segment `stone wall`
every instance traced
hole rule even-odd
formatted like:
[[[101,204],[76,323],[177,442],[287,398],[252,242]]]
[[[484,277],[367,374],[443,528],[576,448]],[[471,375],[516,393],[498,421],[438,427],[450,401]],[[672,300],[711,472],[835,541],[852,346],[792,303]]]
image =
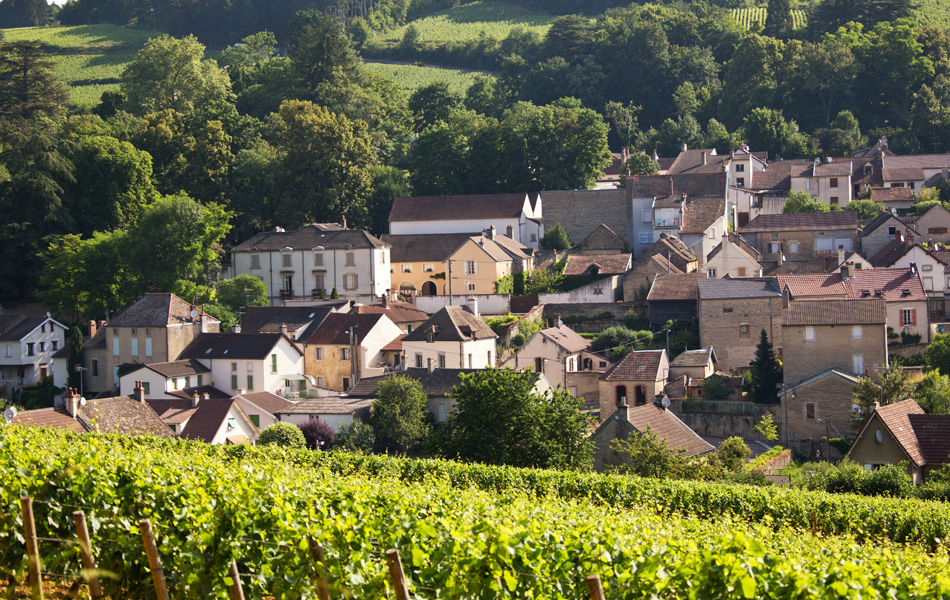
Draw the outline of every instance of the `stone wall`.
[[[681,399],[671,399],[670,410],[700,436],[722,437],[723,438],[737,436],[747,439],[757,439],[762,437],[753,429],[766,414],[771,414],[775,422],[781,430],[782,413],[780,405],[755,405],[755,411],[753,416],[743,415],[708,413],[683,413]]]
[[[761,330],[765,329],[777,353],[782,346],[782,297],[768,298],[718,299],[699,300],[698,305],[701,347],[714,346],[721,371],[728,373],[735,369],[747,368],[754,358],[755,349],[760,339]]]
[[[635,306],[642,306],[644,303],[622,302],[615,302],[611,303],[548,303],[544,304],[543,315],[544,319],[555,319],[558,315],[562,318],[570,316],[585,316],[590,317],[605,312],[611,312],[618,320]]]
[[[579,243],[592,233],[603,223],[624,239],[628,239],[629,204],[625,188],[611,190],[586,190],[543,192],[543,227],[546,232],[559,223],[564,227],[573,243]]]

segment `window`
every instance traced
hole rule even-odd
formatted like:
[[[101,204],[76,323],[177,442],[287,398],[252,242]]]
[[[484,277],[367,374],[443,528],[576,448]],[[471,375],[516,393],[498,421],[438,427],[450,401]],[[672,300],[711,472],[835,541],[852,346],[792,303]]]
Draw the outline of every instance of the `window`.
[[[863,327],[860,325],[852,325],[851,340],[859,340],[863,339]]]
[[[324,266],[324,256],[322,252],[318,252],[314,253],[314,266]]]
[[[236,362],[232,362],[231,365],[231,372],[236,372],[237,370],[237,364]]]
[[[934,227],[932,228],[928,228],[928,233],[931,234],[945,234],[949,231],[947,227]]]
[[[736,181],[736,185],[739,187],[744,187],[744,179],[743,177],[739,177]]]
[[[325,273],[313,273],[314,281],[314,289],[322,291],[325,289]]]
[[[640,243],[643,244],[649,244],[653,243],[653,234],[651,233],[641,233],[640,236]]]
[[[184,379],[184,387],[187,388],[191,387],[190,382],[190,376],[186,376]]]
[[[856,354],[852,356],[853,366],[852,372],[859,375],[864,373],[865,370],[864,365],[864,359],[863,355]]]
[[[912,327],[916,326],[916,309],[902,309],[900,313],[900,327]]]
[[[793,242],[789,242],[789,252],[795,254],[799,253],[799,242],[795,241],[791,241]]]
[[[440,353],[438,357],[438,361],[439,367],[443,369],[446,368],[446,357],[444,353]]]
[[[737,276],[740,277],[745,277],[746,275],[746,267],[738,267],[737,270]]]
[[[723,313],[725,314],[729,314],[733,313],[733,308],[729,307],[730,308],[723,308]]]
[[[318,387],[322,387],[326,384],[325,383],[324,377],[320,376],[318,376],[317,379],[317,385]]]
[[[119,348],[119,340],[116,336],[113,339],[113,355],[118,357],[120,353]]]
[[[811,190],[813,186],[813,183],[811,179],[806,179],[806,188],[807,190]]]
[[[467,286],[467,291],[471,292],[475,292],[476,290],[476,284],[472,283],[468,283]]]
[[[447,404],[443,402],[438,403],[438,422],[444,422],[447,418]]]
[[[745,168],[744,170],[745,165],[741,163],[737,164],[736,165],[736,172],[744,172]]]
[[[146,328],[145,331],[145,335],[147,336],[151,336],[151,330],[150,328]]]
[[[805,403],[805,420],[815,420],[816,416],[815,403]]]
[[[774,232],[770,234],[770,238],[773,239],[777,239],[779,238],[779,234],[776,232]]]
[[[804,332],[804,341],[815,341],[815,331],[813,326],[806,326]]]
[[[137,334],[137,329],[133,328],[132,330],[131,328],[131,334],[132,336],[136,336]]]
[[[652,211],[648,209],[646,210],[642,210],[642,222],[645,223],[651,223],[652,221]]]
[[[426,272],[434,272],[434,265],[431,263],[424,263],[423,266],[423,271]]]
[[[830,204],[834,206],[840,205],[839,204],[839,197],[831,197],[830,200]]]
[[[346,347],[342,348],[340,348],[340,360],[342,360],[346,361],[350,359],[349,352],[350,349]]]
[[[151,357],[152,355],[152,339],[150,338],[146,338],[145,341],[145,351],[146,357]]]
[[[5,356],[8,357],[12,357],[13,355],[13,346],[11,345],[6,345],[5,348]]]
[[[428,332],[425,334],[426,338],[426,342],[429,343],[434,343],[434,332]]]
[[[348,377],[344,377],[343,379],[342,377],[342,386],[344,391],[348,391],[350,388],[350,380]]]
[[[45,350],[45,342],[39,342],[38,345],[38,351],[40,352],[44,352]]]
[[[829,179],[829,186],[833,188],[837,188],[839,179],[834,177]]]
[[[750,324],[740,324],[739,333],[739,338],[742,339],[746,338],[750,338]]]
[[[138,355],[138,342],[137,338],[132,338],[131,343],[131,355],[137,357]]]
[[[46,325],[45,323],[41,325],[41,333],[45,333],[46,331]]]
[[[477,261],[465,261],[465,275],[473,275],[477,274]]]
[[[292,267],[292,256],[290,253],[286,253],[282,255],[282,267],[287,268]]]
[[[353,290],[357,289],[358,285],[358,275],[351,273],[344,276],[344,288],[348,290]]]
[[[416,368],[422,368],[423,366],[423,358],[422,354],[415,354],[415,358]]]
[[[250,268],[256,270],[261,268],[260,259],[260,255],[256,254],[250,254]]]
[[[249,374],[247,376],[247,387],[248,391],[253,391],[254,387],[253,379],[253,375]]]
[[[353,252],[346,252],[345,255],[345,266],[355,266],[355,253]]]
[[[35,355],[34,348],[34,343],[27,343],[26,346],[27,352],[26,350],[26,355],[29,356],[33,356]]]
[[[544,359],[540,357],[536,357],[535,360],[535,372],[540,373],[543,371]]]
[[[933,265],[929,264],[925,264],[921,266],[921,270],[924,272],[931,272],[933,269]]]
[[[93,359],[92,362],[92,376],[97,377],[99,376],[99,363],[97,359]]]
[[[890,226],[892,227],[888,227],[888,236],[895,236],[898,229],[894,226]]]
[[[255,427],[260,427],[260,416],[255,414],[251,414],[253,415],[248,415],[250,420]]]
[[[203,375],[199,374],[197,376],[197,384],[195,385],[199,386],[199,387],[203,385]]]
[[[932,277],[924,277],[923,279],[924,291],[934,291],[934,285]]]
[[[147,381],[142,383],[143,387],[143,391],[145,395],[149,395],[150,393],[150,382],[147,382]]]
[[[276,375],[277,371],[277,356],[276,354],[272,354],[270,358],[271,358],[271,373]]]
[[[717,276],[715,268],[709,268],[708,270],[707,268],[707,273],[708,277],[714,278]]]
[[[317,360],[323,360],[324,356],[324,349],[321,347],[315,347],[314,350],[314,359]]]
[[[536,242],[537,240],[537,235],[534,233],[533,232],[530,236],[530,241],[532,242]]]
[[[409,264],[403,264],[401,268],[401,272],[406,273],[411,273],[412,271],[412,266]]]

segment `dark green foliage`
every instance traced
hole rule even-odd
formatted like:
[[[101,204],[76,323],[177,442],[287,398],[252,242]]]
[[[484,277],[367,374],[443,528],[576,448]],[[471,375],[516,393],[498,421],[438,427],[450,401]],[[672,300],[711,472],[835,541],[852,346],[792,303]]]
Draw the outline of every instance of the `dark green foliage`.
[[[950,377],[936,370],[929,370],[920,381],[916,382],[916,388],[913,393],[913,397],[920,406],[929,414],[950,414]]]
[[[909,497],[916,495],[912,480],[907,471],[908,465],[905,461],[899,465],[883,465],[869,471],[862,466],[848,460],[844,460],[836,466],[828,466],[803,480],[802,486],[811,490],[818,490],[836,493],[847,493],[874,496]]]
[[[774,37],[781,38],[786,36],[791,30],[792,26],[791,9],[789,0],[768,0],[767,16],[765,23],[765,32]]]
[[[924,356],[926,366],[930,369],[936,370],[943,374],[950,375],[950,334],[937,334],[931,341],[926,350]]]
[[[667,479],[719,480],[724,476],[723,466],[717,455],[707,455],[684,458],[682,448],[672,448],[648,426],[646,430],[632,435],[628,440],[614,440],[611,447],[615,451],[625,456],[625,463],[615,470],[619,473],[652,478]]]
[[[754,402],[765,404],[774,404],[778,402],[778,386],[782,381],[782,373],[780,364],[776,356],[772,345],[764,328],[760,336],[760,340],[756,348],[755,355],[752,365],[751,377],[753,390],[752,394]]]
[[[337,447],[348,451],[371,452],[375,444],[375,435],[371,425],[360,419],[355,419],[351,422],[341,426],[337,434]]]
[[[339,22],[330,15],[316,10],[307,10],[296,13],[287,27],[288,37],[288,46],[287,53],[291,60],[298,83],[305,90],[313,94],[319,85],[326,83],[337,84],[346,82],[357,75],[360,60],[351,47],[349,40]]]
[[[82,372],[77,371],[76,366],[82,366],[83,338],[82,332],[78,326],[74,326],[70,328],[68,336],[69,357],[67,363],[69,386],[78,389],[82,387],[81,384],[83,376]]]
[[[731,471],[739,471],[743,465],[745,461],[750,455],[751,451],[742,438],[733,436],[728,438],[721,443],[717,450],[717,456],[725,468]]]
[[[877,203],[870,200],[856,200],[849,203],[843,210],[857,212],[859,221],[869,221],[875,218],[877,215],[886,210],[885,206],[881,203]]]
[[[334,300],[339,298],[338,292],[336,287],[333,287],[331,291],[330,298]]]
[[[591,344],[591,350],[595,352],[620,346],[641,347],[652,343],[653,337],[652,332],[645,330],[639,331],[635,331],[622,326],[612,326],[603,330]]]
[[[714,374],[700,381],[700,387],[702,391],[702,399],[710,401],[720,401],[727,400],[732,393],[732,389],[727,386],[723,377],[715,374]]]
[[[859,431],[870,415],[872,403],[878,402],[881,407],[907,399],[914,392],[914,384],[910,381],[909,376],[901,367],[889,366],[878,374],[877,378],[872,378],[867,375],[860,377],[854,389],[851,402],[858,408],[852,412],[851,423],[852,429]]]
[[[379,450],[410,452],[427,434],[429,427],[426,421],[428,413],[427,398],[420,383],[408,376],[391,375],[379,384],[378,398],[373,401],[371,424],[376,437],[376,443]]]
[[[558,222],[543,235],[540,244],[542,248],[549,249],[563,250],[570,249],[573,245],[564,227]]]
[[[413,116],[414,130],[419,134],[428,127],[439,121],[447,121],[451,113],[461,105],[462,99],[460,95],[449,90],[447,83],[438,82],[416,89],[409,98],[408,105],[410,111]]]
[[[263,280],[252,275],[243,274],[232,278],[220,281],[215,284],[216,301],[236,313],[245,311],[249,307],[268,305],[267,287]]]
[[[51,8],[45,0],[1,0],[0,5],[0,28],[34,27],[48,25],[52,16]]]
[[[304,448],[306,445],[306,441],[301,429],[294,425],[282,422],[277,422],[264,428],[258,437],[257,444],[261,446],[274,445],[287,448]]]

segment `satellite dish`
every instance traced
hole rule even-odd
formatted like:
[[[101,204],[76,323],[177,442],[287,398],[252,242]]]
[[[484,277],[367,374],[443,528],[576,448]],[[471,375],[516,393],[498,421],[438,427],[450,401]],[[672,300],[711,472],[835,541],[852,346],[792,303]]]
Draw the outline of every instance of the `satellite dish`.
[[[8,422],[13,420],[17,415],[17,410],[12,406],[3,411],[3,418]]]
[[[193,310],[190,312],[190,316],[192,319],[196,319],[199,315],[198,311],[197,310]]]
[[[664,408],[669,408],[670,404],[670,399],[666,396],[664,395],[661,400],[661,403]]]
[[[80,397],[79,402],[80,407],[84,407],[87,403],[87,401],[85,397]]]

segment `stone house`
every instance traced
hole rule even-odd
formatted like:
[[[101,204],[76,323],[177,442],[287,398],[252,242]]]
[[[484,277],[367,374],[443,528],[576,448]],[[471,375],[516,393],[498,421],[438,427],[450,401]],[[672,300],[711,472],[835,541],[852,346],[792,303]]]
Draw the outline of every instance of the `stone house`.
[[[552,385],[568,388],[568,374],[582,370],[582,354],[590,348],[590,342],[576,333],[566,325],[539,330],[515,353],[500,366],[520,370],[530,368],[537,373],[542,373]]]
[[[310,398],[304,399],[293,405],[283,408],[275,415],[279,421],[300,426],[312,420],[318,419],[328,425],[337,433],[343,425],[347,425],[360,418],[366,419],[370,416],[372,400],[360,398],[337,396]],[[365,381],[375,381],[378,377],[373,377],[356,384],[350,391],[354,390]]]
[[[905,215],[914,214],[913,206],[915,199],[914,190],[908,187],[891,187],[887,188],[881,187],[875,187],[870,189],[870,200],[873,202],[883,204],[887,212],[898,215]]]
[[[936,204],[929,209],[922,215],[918,217],[915,223],[915,227],[919,234],[919,240],[923,242],[932,243],[946,244],[950,243],[950,212],[940,204]]]
[[[23,387],[39,384],[44,377],[53,376],[55,371],[53,357],[56,353],[65,347],[66,327],[50,317],[49,312],[42,316],[31,317],[20,313],[4,312],[0,309],[0,377],[0,390],[9,398],[13,399],[14,391]],[[60,375],[68,376],[67,372]]]
[[[820,258],[827,258],[835,254],[838,248],[842,247],[847,251],[855,250],[858,231],[857,214],[849,211],[828,213],[770,214],[761,214],[740,229],[738,233],[755,247],[762,256],[762,260],[779,260],[782,255],[788,260]]]
[[[915,484],[921,484],[930,473],[940,468],[950,460],[950,415],[925,414],[922,408],[911,398],[885,406],[875,408],[850,447],[846,457],[871,470],[883,465],[897,465],[906,461],[908,470]]]
[[[862,229],[859,239],[862,251],[866,257],[872,257],[877,254],[886,246],[891,243],[900,235],[909,232],[918,238],[920,237],[916,229],[900,220],[890,212],[880,214]]]
[[[671,237],[678,237],[687,248],[694,248],[701,263],[718,242],[720,237],[728,231],[725,196],[709,196],[693,198],[685,195],[657,198],[653,204],[653,218],[654,240],[664,234]]]
[[[630,244],[630,251],[635,251],[640,247],[635,244],[639,230],[630,229],[630,215],[632,207],[629,197],[629,190],[621,188],[609,189],[550,191],[544,192],[543,228],[546,232],[559,223],[564,229],[573,243],[578,244],[604,225]]]
[[[639,299],[645,299],[657,274],[682,273],[691,273],[697,271],[699,257],[678,238],[661,234],[658,240],[649,248],[637,256],[624,276],[623,283],[623,296],[625,301],[633,301]]]
[[[919,275],[924,291],[928,298],[929,312],[933,314],[944,314],[946,309],[945,300],[950,291],[950,283],[946,275],[946,265],[938,254],[927,249],[915,242],[912,234],[905,233],[886,246],[876,255],[870,259],[875,268],[885,268],[889,267],[916,271]]]
[[[697,350],[688,350],[677,355],[670,364],[670,380],[686,375],[691,380],[703,380],[715,373],[718,369],[718,361],[712,346]]]
[[[147,399],[146,403],[160,416],[162,420],[177,436],[187,439],[200,440],[211,444],[222,445],[254,443],[260,432],[242,407],[240,402],[234,398],[213,398],[203,397],[196,393],[192,398],[171,398]]]
[[[401,336],[403,331],[384,314],[363,314],[351,312],[344,314],[330,314],[303,345],[305,360],[305,372],[318,388],[346,391],[363,377],[381,376],[388,372],[400,369],[402,365],[386,363],[383,356],[383,348]]]
[[[613,364],[605,356],[587,351],[582,351],[578,359],[579,367],[576,371],[568,371],[566,387],[571,394],[584,400],[584,408],[599,416],[600,404],[600,378]]]
[[[471,232],[464,233],[382,235],[381,240],[391,246],[391,280],[395,290],[403,297],[445,295],[447,287],[444,261],[475,234]]]
[[[803,171],[791,177],[791,192],[806,192],[816,200],[828,205],[842,207],[847,206],[852,199],[852,174],[854,166],[853,160],[828,158],[825,162],[817,161]]]
[[[792,301],[782,312],[783,368],[786,386],[791,386],[829,367],[861,376],[867,373],[876,374],[887,366],[888,360],[885,302],[881,299],[863,300],[815,300]]]
[[[578,254],[630,254],[630,245],[625,239],[616,233],[609,227],[603,223],[581,241],[575,245],[571,252]]]
[[[696,321],[697,315],[698,281],[704,277],[697,274],[662,274],[655,276],[647,296],[647,302],[649,310],[650,328],[655,330],[663,326],[667,321],[672,320],[683,322]]]
[[[781,328],[782,295],[773,279],[723,279],[701,278],[697,280],[697,302],[701,345],[705,347],[713,346],[716,350],[720,370],[729,373],[734,370],[747,368],[753,362],[755,349],[761,331],[765,330],[779,357],[783,348]]]
[[[329,298],[335,288],[340,298],[367,301],[373,301],[391,290],[389,245],[365,231],[348,229],[336,224],[317,223],[308,225],[296,231],[288,232],[281,228],[257,234],[231,249],[232,271],[234,275],[248,274],[260,278],[267,286],[268,296],[272,304],[278,304],[285,300]]]
[[[722,237],[720,242],[708,255],[702,270],[709,277],[724,277],[728,276],[733,278],[760,277],[762,272],[762,267],[759,261],[759,253],[756,248],[737,234],[728,233]]]
[[[408,333],[419,326],[427,320],[429,316],[426,312],[416,307],[412,304],[400,302],[389,302],[384,296],[382,304],[362,305],[357,305],[353,307],[352,311],[360,314],[383,314],[391,321],[397,325],[404,333]]]
[[[669,361],[665,350],[645,350],[631,352],[608,370],[601,376],[599,386],[600,414],[602,419],[614,413],[617,407],[624,403],[639,406],[652,402],[657,396],[662,394],[669,377]]]
[[[529,248],[538,249],[544,230],[542,226],[542,200],[539,194],[510,193],[506,194],[412,197],[395,197],[389,217],[390,235],[460,233],[478,232],[493,228]]]
[[[809,457],[815,456],[816,449],[821,447],[826,457],[830,456],[828,445],[819,445],[821,438],[851,437],[850,420],[852,413],[852,394],[859,378],[847,370],[829,367],[790,386],[784,386],[779,395],[782,413],[781,440],[785,448],[792,448]]]
[[[496,365],[496,335],[479,316],[476,307],[451,305],[441,309],[420,326],[404,337],[402,341],[405,367],[436,369],[449,368],[460,369],[482,369]]]
[[[603,472],[609,468],[623,465],[626,461],[625,457],[611,448],[614,440],[626,440],[649,429],[657,435],[666,445],[670,453],[685,457],[695,456],[713,451],[714,447],[699,436],[666,407],[662,403],[650,402],[640,406],[630,407],[624,402],[602,421],[600,425],[590,437],[594,447],[594,471]]]

